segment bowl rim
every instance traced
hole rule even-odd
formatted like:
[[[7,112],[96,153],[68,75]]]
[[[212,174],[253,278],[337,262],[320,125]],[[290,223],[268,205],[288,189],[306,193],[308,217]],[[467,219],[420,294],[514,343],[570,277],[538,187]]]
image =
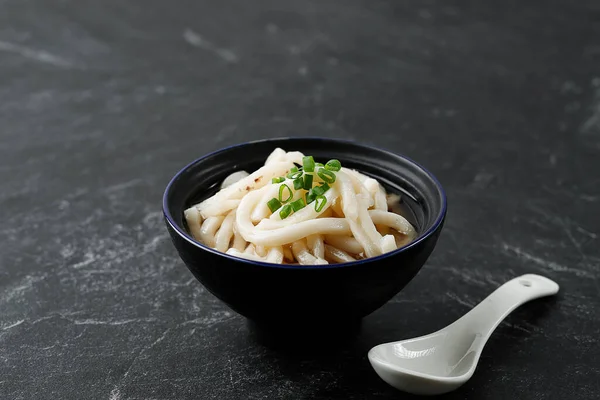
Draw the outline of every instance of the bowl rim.
[[[279,137],[255,140],[236,144],[219,149],[204,155],[187,164],[174,175],[167,185],[163,194],[162,205],[164,218],[171,228],[183,239],[192,245],[200,249],[231,260],[262,267],[304,270],[343,268],[343,267],[358,266],[388,258],[409,250],[425,240],[438,230],[446,215],[447,209],[447,198],[445,190],[437,178],[426,168],[407,156],[374,146],[350,140],[342,139],[310,136],[306,137]],[[350,262],[321,265],[305,265],[277,264],[245,259],[227,254],[207,246],[192,237],[176,223],[169,210],[167,199],[171,188],[177,178],[191,167],[205,159],[218,154],[226,152],[232,149],[252,144],[286,140],[310,140],[327,141],[335,143],[345,143],[389,154],[403,159],[422,170],[435,185],[442,197],[442,205],[432,226],[410,243],[395,250],[381,255]]]

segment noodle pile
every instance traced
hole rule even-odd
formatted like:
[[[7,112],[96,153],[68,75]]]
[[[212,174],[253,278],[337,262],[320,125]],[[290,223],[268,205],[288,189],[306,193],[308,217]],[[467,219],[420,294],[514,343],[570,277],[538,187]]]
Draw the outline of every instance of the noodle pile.
[[[395,195],[388,195],[378,181],[353,170],[342,167],[335,172],[335,180],[329,185],[315,172],[313,176],[315,186],[323,185],[328,188],[318,199],[291,213],[288,204],[302,204],[310,191],[303,188],[289,190],[289,196],[280,203],[281,207],[273,211],[269,200],[282,199],[282,191],[294,188],[294,180],[290,178],[290,171],[296,171],[306,158],[301,152],[287,152],[278,148],[268,156],[264,166],[250,174],[244,171],[235,172],[224,180],[219,191],[213,196],[191,207],[184,212],[190,232],[195,239],[210,247],[234,256],[268,263],[314,265],[348,262],[379,255],[392,251],[412,241],[416,235],[415,229],[404,217],[388,210],[400,199]]]

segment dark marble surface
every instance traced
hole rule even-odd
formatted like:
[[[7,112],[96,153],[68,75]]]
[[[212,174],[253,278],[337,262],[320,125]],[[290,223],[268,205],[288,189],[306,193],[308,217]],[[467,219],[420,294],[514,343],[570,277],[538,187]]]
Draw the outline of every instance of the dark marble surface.
[[[469,7],[458,1],[235,1],[1,0],[0,9],[0,399],[384,399],[411,398],[382,383],[369,366],[365,353],[374,344],[429,333],[455,320],[504,281],[527,272],[543,273],[561,284],[559,296],[525,305],[503,323],[489,342],[473,379],[448,399],[592,399],[600,397],[600,250],[600,8],[595,1],[500,2],[484,0]],[[429,167],[447,188],[450,205],[447,224],[432,258],[411,284],[392,301],[366,319],[358,336],[344,347],[321,353],[284,351],[258,343],[244,321],[204,290],[178,259],[161,220],[160,199],[168,179],[184,164],[213,149],[253,139],[289,135],[314,135],[349,138],[382,146],[408,155]]]

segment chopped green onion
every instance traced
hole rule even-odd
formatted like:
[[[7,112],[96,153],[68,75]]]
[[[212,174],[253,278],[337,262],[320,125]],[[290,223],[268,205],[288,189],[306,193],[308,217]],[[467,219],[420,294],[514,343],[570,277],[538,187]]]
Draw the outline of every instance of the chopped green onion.
[[[304,186],[304,180],[301,176],[293,181],[294,187],[295,190],[299,190],[303,188]]]
[[[304,179],[304,184],[303,188],[306,190],[310,190],[312,188],[313,180],[313,175],[311,174],[305,174]]]
[[[314,186],[316,187],[312,188],[312,192],[317,196],[323,195],[325,192],[326,191],[324,187],[322,186]],[[328,190],[328,187],[327,188]]]
[[[292,199],[293,195],[293,193],[291,189],[288,185],[284,184],[282,184],[279,189],[279,196],[278,200],[282,203],[286,203]],[[288,195],[286,199],[283,198],[284,192],[286,188],[288,192]]]
[[[319,212],[322,211],[322,210],[327,202],[327,201],[326,197],[322,195],[318,195],[315,200],[315,211]]]
[[[335,174],[331,171],[330,171],[323,168],[319,169],[317,173],[320,178],[327,183],[334,183],[336,179],[336,178]]]
[[[290,204],[294,212],[298,211],[306,206],[305,200],[301,198],[291,203]]]
[[[295,171],[287,174],[287,178],[292,179],[296,179],[302,176],[303,174],[303,172],[301,171]]]
[[[316,186],[309,190],[306,197],[308,205],[309,204],[313,202],[318,196],[322,196],[326,191],[330,189],[329,184],[325,183],[320,186]]]
[[[324,164],[320,163],[315,163],[315,167],[319,167],[323,168],[324,166]]]
[[[314,172],[315,164],[314,158],[311,156],[304,156],[303,159],[303,163],[304,171],[309,172]]]
[[[277,198],[273,198],[267,202],[267,205],[271,211],[272,212],[274,212],[281,207],[281,203]]]
[[[272,178],[272,183],[277,184],[275,183],[280,183],[285,181],[285,177],[274,177],[276,178]]]
[[[292,167],[289,172],[297,172],[299,171],[298,167]]]
[[[291,213],[292,211],[292,209],[291,205],[288,204],[283,207],[279,213],[279,214],[282,220],[283,219],[287,218]]]
[[[314,189],[311,189],[306,195],[306,203],[309,204],[313,202],[317,196],[317,195],[314,191]]]
[[[325,168],[330,171],[338,171],[341,169],[341,165],[340,161],[336,159],[331,159],[333,160],[330,160],[326,163]]]

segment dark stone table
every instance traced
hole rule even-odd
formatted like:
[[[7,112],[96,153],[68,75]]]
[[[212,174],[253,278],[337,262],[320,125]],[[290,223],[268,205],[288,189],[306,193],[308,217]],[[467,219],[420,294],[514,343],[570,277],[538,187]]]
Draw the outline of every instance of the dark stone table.
[[[600,10],[596,1],[500,2],[485,0],[468,7],[457,1],[237,1],[3,0],[0,5],[0,399],[376,399],[412,398],[387,386],[372,371],[365,354],[374,344],[429,333],[455,320],[507,279],[529,272],[545,274],[561,284],[559,296],[524,305],[502,324],[489,342],[473,379],[448,399],[594,399],[600,397]],[[446,227],[431,259],[411,284],[388,304],[365,319],[358,336],[344,347],[321,353],[284,351],[258,342],[244,320],[203,289],[178,258],[163,225],[160,206],[164,186],[180,167],[209,151],[248,140],[291,135],[349,138],[404,153],[428,166],[446,186],[450,205]]]

